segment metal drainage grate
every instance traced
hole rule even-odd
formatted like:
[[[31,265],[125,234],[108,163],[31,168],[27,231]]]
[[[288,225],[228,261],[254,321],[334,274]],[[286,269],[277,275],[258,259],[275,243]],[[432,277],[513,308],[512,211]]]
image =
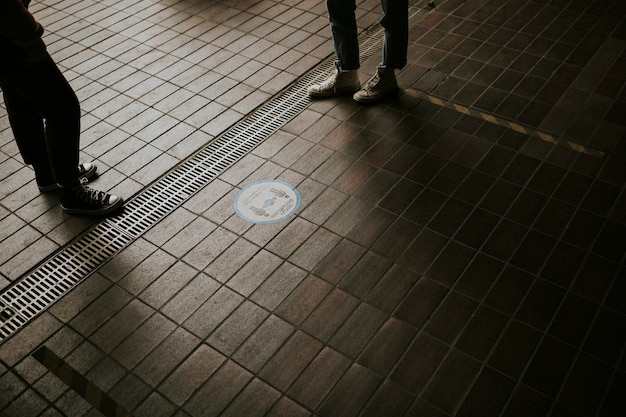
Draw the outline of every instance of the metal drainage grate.
[[[127,203],[122,214],[102,221],[49,259],[30,274],[22,278],[0,294],[0,343],[5,341],[38,315],[43,312],[120,251],[140,236],[264,140],[304,110],[311,103],[305,91],[309,85],[323,81],[334,69],[334,58],[329,58],[311,70],[287,89],[260,107],[240,122]],[[361,59],[365,60],[381,52],[383,28],[376,24],[360,36]],[[409,23],[414,25],[428,10],[418,6],[410,6]],[[420,0],[425,6],[426,1]]]
[[[98,224],[88,233],[51,258],[31,274],[22,278],[0,295],[0,341],[4,341],[31,320],[44,311],[76,285],[124,247],[130,243],[131,239],[126,235],[103,224]]]

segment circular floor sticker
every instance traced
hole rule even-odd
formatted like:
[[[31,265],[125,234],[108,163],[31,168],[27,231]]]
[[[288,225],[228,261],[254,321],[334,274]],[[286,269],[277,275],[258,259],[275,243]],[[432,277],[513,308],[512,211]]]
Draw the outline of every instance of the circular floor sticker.
[[[250,222],[260,224],[268,224],[278,222],[286,219],[296,212],[300,205],[301,199],[300,194],[294,186],[288,183],[277,180],[262,180],[250,184],[238,192],[234,201],[234,208],[239,217]]]

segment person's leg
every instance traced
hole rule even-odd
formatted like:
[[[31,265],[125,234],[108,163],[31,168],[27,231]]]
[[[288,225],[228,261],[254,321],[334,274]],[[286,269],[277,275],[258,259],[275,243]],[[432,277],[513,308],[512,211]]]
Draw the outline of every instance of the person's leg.
[[[356,0],[326,0],[335,53],[338,59],[335,63],[336,71],[323,82],[309,86],[307,92],[310,97],[321,98],[349,93],[351,94],[359,90],[361,86],[357,70],[360,66],[357,28],[355,15],[356,5]]]
[[[7,113],[14,136],[20,153],[25,164],[33,166],[38,184],[44,186],[56,183],[48,157],[44,128],[44,122],[40,113],[35,109],[19,94],[11,88],[12,87],[0,79],[0,88],[2,90]]]
[[[406,65],[407,61],[408,39],[408,0],[381,0],[383,12],[381,20],[381,24],[385,29],[381,67],[396,69],[401,69]]]
[[[330,26],[333,38],[334,48],[342,71],[357,70],[360,66],[357,26],[355,14],[356,8],[356,0],[327,0],[326,3],[329,16]]]
[[[34,65],[4,65],[0,72],[4,95],[8,99],[7,104],[11,124],[19,148],[26,163],[36,166],[45,165],[47,157],[56,182],[67,185],[75,184],[79,177],[78,166],[80,123],[80,110],[78,100],[74,92],[50,57]]]
[[[59,190],[49,159],[43,118],[40,112],[35,108],[0,77],[0,88],[3,94],[5,105],[13,134],[24,163],[33,167],[40,192],[51,192]],[[89,180],[97,171],[96,165],[90,162],[85,162],[78,166],[80,177]]]
[[[381,19],[381,24],[385,30],[381,63],[373,77],[369,80],[363,88],[355,93],[353,97],[355,100],[364,103],[370,103],[378,101],[387,96],[397,91],[397,83],[395,75],[395,70],[404,67],[407,61],[408,39],[408,0],[381,0],[383,12]]]

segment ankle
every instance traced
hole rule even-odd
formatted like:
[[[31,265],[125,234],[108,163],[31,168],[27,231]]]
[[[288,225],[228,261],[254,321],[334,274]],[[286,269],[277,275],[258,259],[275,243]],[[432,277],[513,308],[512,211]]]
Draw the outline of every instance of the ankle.
[[[53,173],[49,165],[45,164],[31,164],[34,171],[37,184],[41,186],[47,186],[51,185],[56,184],[55,178]]]

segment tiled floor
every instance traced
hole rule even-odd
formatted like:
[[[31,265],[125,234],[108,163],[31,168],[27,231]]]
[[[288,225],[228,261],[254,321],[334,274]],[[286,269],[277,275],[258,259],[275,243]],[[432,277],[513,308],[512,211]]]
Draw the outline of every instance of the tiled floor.
[[[620,0],[444,0],[436,3],[411,27],[409,65],[398,74],[403,93],[376,106],[360,106],[347,97],[314,102],[168,215],[0,346],[0,416],[267,416],[390,417],[491,416],[620,417],[626,414],[626,4]],[[30,7],[45,27],[48,47],[81,98],[83,113],[83,158],[96,160],[101,174],[94,186],[132,198],[329,56],[332,48],[323,0],[188,0],[66,1],[41,0]],[[0,284],[5,290],[94,224],[93,220],[62,215],[57,197],[39,195],[30,169],[19,159],[4,109],[0,115]],[[252,224],[235,214],[232,201],[240,189],[260,179],[279,179],[295,185],[303,198],[296,215],[275,224]],[[376,24],[381,6],[375,1],[357,1],[360,29]],[[363,62],[362,81],[375,70],[378,55]]]

